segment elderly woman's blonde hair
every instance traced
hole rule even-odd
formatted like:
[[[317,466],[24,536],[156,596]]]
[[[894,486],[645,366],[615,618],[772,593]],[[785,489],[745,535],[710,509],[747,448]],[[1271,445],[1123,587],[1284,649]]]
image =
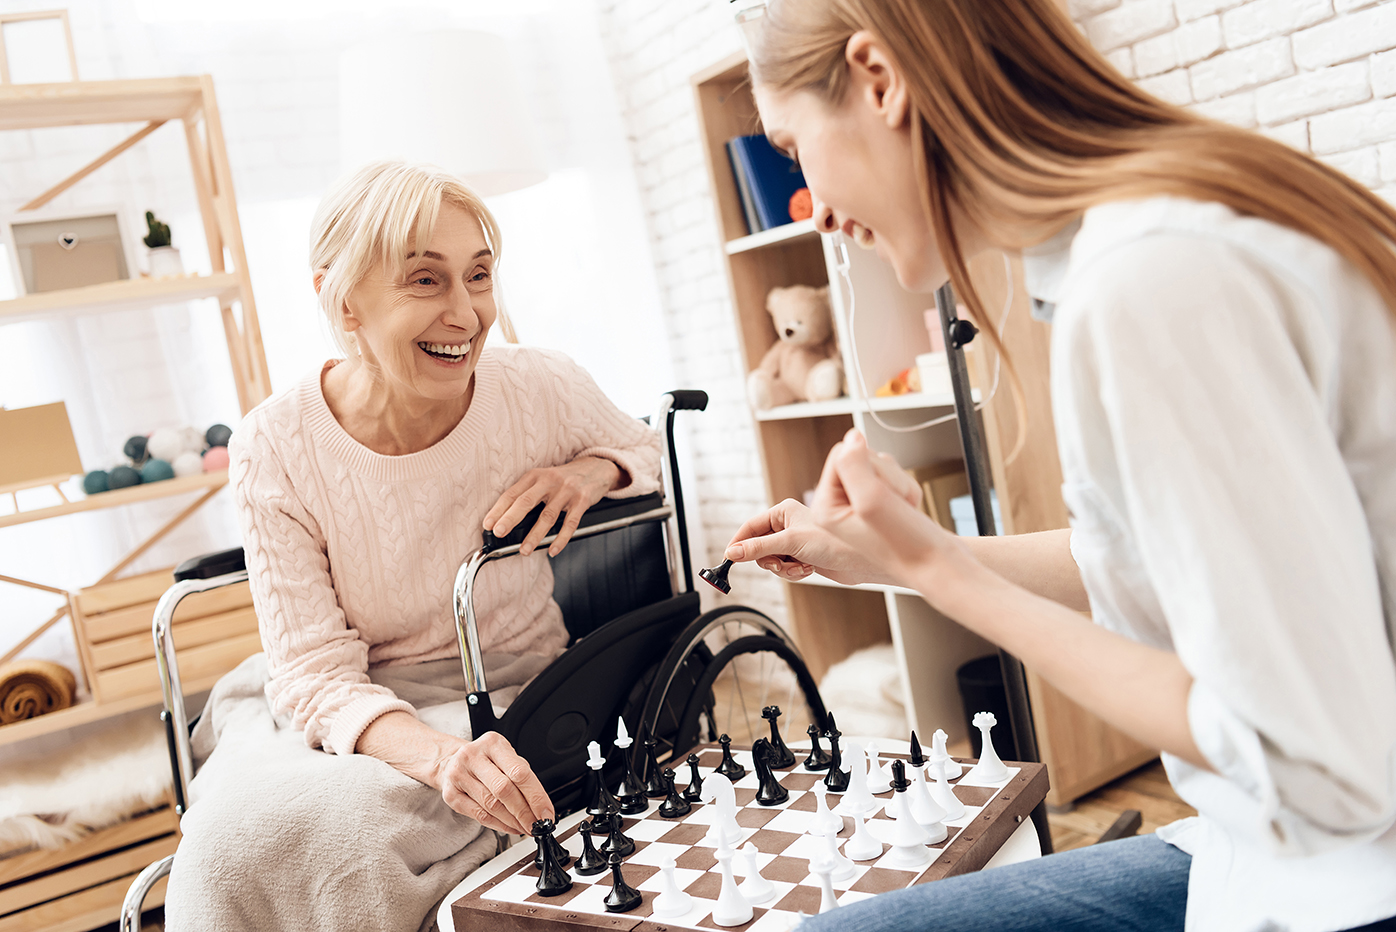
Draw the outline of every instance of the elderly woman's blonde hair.
[[[346,355],[354,355],[353,337],[343,327],[347,297],[376,267],[399,272],[415,244],[430,241],[442,204],[452,204],[466,210],[479,221],[497,268],[502,248],[499,226],[482,199],[455,177],[434,166],[387,160],[372,162],[337,182],[319,203],[312,225],[310,241],[311,272],[323,274],[318,300],[328,320],[333,338]],[[499,328],[510,343],[518,340],[495,286]]]

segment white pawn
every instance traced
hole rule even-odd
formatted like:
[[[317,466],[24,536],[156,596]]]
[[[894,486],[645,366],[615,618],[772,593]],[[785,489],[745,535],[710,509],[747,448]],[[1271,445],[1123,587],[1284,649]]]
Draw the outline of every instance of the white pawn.
[[[821,890],[821,898],[819,913],[825,913],[835,909],[839,906],[832,884],[832,877],[833,865],[822,862],[811,863],[811,872],[819,879]]]
[[[753,920],[753,910],[751,905],[739,890],[733,875],[732,860],[734,852],[731,847],[724,843],[719,845],[716,855],[721,871],[721,885],[719,895],[712,911],[712,917],[715,924],[725,927],[742,925]]]
[[[998,783],[1008,778],[1009,772],[997,753],[992,742],[990,731],[997,721],[993,713],[983,711],[975,714],[971,723],[980,730],[982,737],[982,750],[979,760],[971,769],[967,778],[979,783]]]
[[[750,904],[761,905],[775,899],[777,891],[774,885],[760,874],[757,862],[758,850],[754,843],[748,842],[741,849],[746,861],[746,878],[738,889]]]
[[[856,875],[857,869],[853,862],[839,852],[837,837],[832,835],[821,836],[826,846],[826,855],[824,861],[830,865],[832,879],[841,881],[849,879]]]
[[[661,865],[663,889],[653,901],[653,914],[658,918],[671,920],[685,915],[692,910],[692,897],[679,888],[674,874],[676,865],[674,859],[665,859]]]
[[[911,785],[907,791],[909,812],[919,825],[925,828],[930,837],[929,843],[934,844],[944,840],[948,833],[942,821],[946,818],[946,812],[932,797],[925,782],[920,767],[909,767]]]
[[[868,769],[863,746],[856,742],[849,742],[846,763],[850,777],[849,784],[834,812],[839,815],[851,815],[856,813],[869,814],[877,810],[879,803],[872,794],[868,786]]]
[[[962,765],[950,756],[947,749],[948,736],[944,730],[937,729],[933,735],[932,749],[929,758],[931,762],[943,761],[947,778],[952,780],[960,777],[963,771]]]
[[[841,817],[832,813],[829,809],[827,803],[827,789],[821,781],[815,783],[812,789],[816,799],[816,811],[812,819],[807,834],[818,835],[830,834],[837,835],[843,828],[843,822]]]
[[[944,765],[940,762],[932,762],[929,766],[935,781],[928,787],[931,798],[946,812],[943,821],[950,821],[961,818],[965,813],[965,808],[963,804],[954,793],[945,776]]]
[[[888,792],[891,788],[890,773],[879,765],[879,749],[876,741],[868,743],[867,752],[869,761],[868,774],[866,782],[868,791],[874,795]]]
[[[877,840],[868,829],[865,819],[860,815],[854,815],[855,828],[854,833],[844,845],[844,852],[847,857],[855,861],[864,861],[873,860],[881,856],[883,852],[882,843]]]

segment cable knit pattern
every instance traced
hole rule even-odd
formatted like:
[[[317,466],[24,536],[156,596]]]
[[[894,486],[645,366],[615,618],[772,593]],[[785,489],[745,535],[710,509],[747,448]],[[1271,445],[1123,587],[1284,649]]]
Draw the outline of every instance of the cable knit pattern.
[[[414,709],[387,689],[368,682],[367,668],[443,659],[457,654],[451,595],[455,574],[466,556],[482,544],[481,521],[502,493],[531,468],[562,465],[584,454],[610,459],[631,478],[613,497],[644,495],[658,489],[660,443],[656,434],[612,405],[586,372],[562,354],[525,347],[486,348],[477,367],[474,397],[465,417],[444,439],[426,450],[400,456],[377,455],[345,432],[326,405],[318,372],[251,411],[229,443],[231,475],[269,674],[267,696],[273,711],[304,729],[307,745],[349,755],[368,724],[387,711]],[[551,593],[553,578],[545,551],[488,564],[480,571],[476,608],[483,651],[556,654],[566,646],[567,635]]]

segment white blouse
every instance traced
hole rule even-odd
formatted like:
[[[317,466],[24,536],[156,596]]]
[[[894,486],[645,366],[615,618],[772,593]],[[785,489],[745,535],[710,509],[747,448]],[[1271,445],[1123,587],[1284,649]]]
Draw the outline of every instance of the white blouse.
[[[1029,289],[1053,317],[1051,389],[1073,546],[1096,622],[1140,642],[1175,651],[1194,679],[1187,710],[1192,735],[1213,771],[1163,755],[1174,788],[1200,815],[1160,829],[1159,836],[1192,855],[1186,930],[1333,932],[1396,915],[1396,408],[1396,322],[1367,279],[1326,245],[1276,224],[1238,215],[1220,204],[1160,198],[1095,206],[1079,224],[1025,257]]]

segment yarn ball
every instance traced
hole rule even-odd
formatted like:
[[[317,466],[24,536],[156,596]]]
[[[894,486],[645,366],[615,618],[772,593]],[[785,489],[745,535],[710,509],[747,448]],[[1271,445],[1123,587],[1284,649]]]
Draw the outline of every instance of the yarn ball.
[[[813,214],[813,206],[812,195],[809,188],[805,187],[795,191],[789,201],[788,210],[791,220],[798,221],[811,218]]]
[[[109,487],[108,480],[108,473],[104,470],[94,470],[89,472],[84,476],[83,483],[83,489],[86,494],[91,495],[107,491]]]
[[[113,468],[108,474],[108,486],[111,491],[137,485],[143,481],[141,472],[131,467],[122,465]]]
[[[226,447],[231,436],[232,430],[224,424],[216,423],[209,428],[205,434],[204,438],[209,447],[217,447],[221,446]]]
[[[123,448],[123,452],[133,463],[140,464],[144,462],[147,456],[147,437],[139,435],[129,437]]]
[[[203,471],[203,461],[199,453],[187,451],[178,456],[172,463],[173,472],[176,477],[184,477],[198,474]]]
[[[150,459],[144,465],[141,470],[142,483],[150,483],[174,478],[175,474],[170,462],[163,459]]]
[[[213,472],[225,469],[229,466],[229,454],[226,446],[219,445],[210,447],[202,456],[203,468],[205,472]]]
[[[179,430],[171,428],[161,428],[151,434],[146,447],[147,452],[150,457],[171,462],[184,451],[184,438]]]
[[[200,455],[206,447],[204,433],[195,427],[187,426],[180,429],[183,452],[192,452]]]

